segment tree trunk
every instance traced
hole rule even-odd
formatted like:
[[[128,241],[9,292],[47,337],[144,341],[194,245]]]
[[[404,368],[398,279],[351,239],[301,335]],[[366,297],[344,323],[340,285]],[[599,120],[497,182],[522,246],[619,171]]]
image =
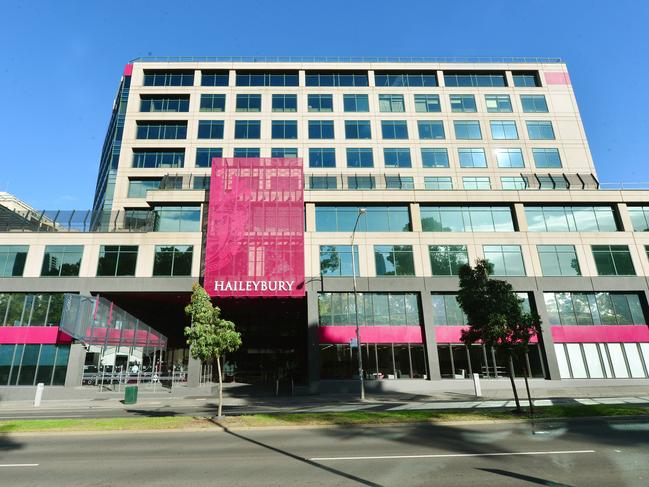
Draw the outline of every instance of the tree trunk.
[[[514,379],[514,372],[513,361],[511,352],[508,353],[509,359],[509,376],[513,392],[516,405],[516,412],[520,415],[522,412],[518,395]]]
[[[533,418],[534,416],[534,408],[531,396],[528,380],[528,376],[531,376],[531,372],[527,365],[527,360],[526,362],[525,369],[525,373],[524,377],[525,381],[525,385],[527,393],[529,405],[530,416]]]
[[[222,389],[222,377],[221,370],[220,357],[216,357],[218,375],[219,387],[218,410],[218,418],[222,418],[222,404],[223,400]]]

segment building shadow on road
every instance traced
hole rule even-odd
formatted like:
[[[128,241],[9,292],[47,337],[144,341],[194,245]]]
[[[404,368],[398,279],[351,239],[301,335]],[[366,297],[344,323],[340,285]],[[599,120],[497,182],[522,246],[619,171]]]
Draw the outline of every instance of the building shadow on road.
[[[0,460],[4,457],[6,453],[23,448],[22,443],[18,442],[15,438],[10,436],[11,432],[16,429],[16,424],[11,421],[3,421],[0,427]],[[0,403],[2,399],[0,396]]]

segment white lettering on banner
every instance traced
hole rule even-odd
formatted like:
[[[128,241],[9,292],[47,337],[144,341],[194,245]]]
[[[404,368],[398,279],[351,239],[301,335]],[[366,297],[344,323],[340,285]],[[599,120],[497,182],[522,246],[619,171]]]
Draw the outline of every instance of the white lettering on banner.
[[[295,281],[214,281],[214,292],[248,292],[252,291],[271,292],[278,292],[282,291],[287,292],[293,290],[293,288]]]

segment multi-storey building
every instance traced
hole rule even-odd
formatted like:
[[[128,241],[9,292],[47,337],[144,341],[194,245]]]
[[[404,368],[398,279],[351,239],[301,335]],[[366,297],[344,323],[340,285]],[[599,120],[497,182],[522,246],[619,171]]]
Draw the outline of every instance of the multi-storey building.
[[[230,358],[243,382],[288,375],[311,384],[333,379],[353,379],[356,375],[355,323],[358,318],[367,379],[431,379],[468,377],[471,372],[497,377],[506,365],[498,350],[463,346],[458,338],[465,319],[455,300],[458,265],[484,257],[494,264],[494,276],[508,280],[543,321],[543,332],[527,356],[533,375],[549,379],[649,377],[649,332],[646,321],[649,292],[649,191],[600,188],[567,69],[561,61],[549,59],[502,59],[489,62],[432,60],[307,60],[137,59],[125,67],[101,157],[93,212],[47,214],[45,225],[7,225],[25,231],[0,233],[0,324],[7,326],[56,325],[61,311],[47,317],[60,292],[103,296],[169,337],[168,363],[185,359],[182,331],[187,322],[183,312],[193,282],[202,280],[227,318],[232,319],[243,333],[244,348]],[[36,364],[46,342],[1,330],[0,383],[31,383],[40,378]],[[258,177],[254,200],[268,206],[259,222],[235,225],[259,212],[228,205],[221,196],[232,193],[232,175]],[[285,260],[282,273],[298,275],[284,291],[265,274],[273,246],[288,234],[299,261]],[[285,163],[291,160],[299,180],[289,198],[274,177],[291,171]],[[77,363],[83,360],[83,349],[73,343],[67,375],[70,385],[78,381]],[[247,260],[234,272],[224,270],[235,257],[237,242]],[[299,213],[284,213],[279,200],[299,205]],[[54,334],[48,343],[65,350],[69,342]],[[261,242],[272,233],[274,245]],[[304,218],[304,231],[294,231]],[[127,350],[125,362],[135,360]]]

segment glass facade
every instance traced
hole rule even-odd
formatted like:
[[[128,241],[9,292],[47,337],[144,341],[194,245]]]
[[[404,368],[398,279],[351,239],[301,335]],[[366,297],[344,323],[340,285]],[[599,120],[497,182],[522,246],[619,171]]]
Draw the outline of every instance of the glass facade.
[[[441,107],[440,102],[439,95],[433,94],[418,94],[414,96],[415,112],[425,112],[427,113],[432,112],[441,112]]]
[[[358,313],[359,326],[421,326],[421,319],[417,293],[387,293],[367,292],[357,294],[359,308]],[[320,326],[355,326],[356,317],[353,293],[325,293],[318,293],[319,319]]]
[[[649,231],[649,206],[628,206],[628,212],[631,219],[634,231],[639,232],[645,232]]]
[[[47,245],[45,251],[41,272],[41,276],[48,277],[75,277],[79,275],[80,268],[83,252],[83,246],[77,245]]]
[[[140,110],[142,112],[189,112],[189,95],[177,95],[173,96],[169,95],[141,95]]]
[[[114,245],[102,245],[100,248],[97,272],[97,276],[106,276],[110,277],[123,276],[135,276],[136,267],[138,252],[138,246]]]
[[[64,385],[68,362],[70,345],[32,344],[10,344],[8,345],[0,345],[0,385],[14,385],[31,386],[42,383],[48,386],[53,385],[59,386]]]
[[[0,326],[59,326],[63,304],[63,293],[39,293],[35,294],[23,293],[0,293]]]
[[[153,276],[191,276],[193,253],[193,245],[155,245],[155,251],[153,271]]]
[[[525,209],[528,231],[533,232],[613,232],[618,231],[615,215],[612,206],[534,206],[526,205]]]
[[[620,293],[602,292],[590,293],[568,292],[556,292],[552,293],[544,293],[544,298],[550,325],[645,325],[646,321],[639,295],[634,293]]]
[[[157,206],[153,209],[155,216],[154,231],[161,232],[196,232],[200,231],[200,207],[196,206]]]
[[[313,112],[333,112],[333,99],[332,95],[328,94],[309,94],[308,97],[308,111]],[[355,109],[350,111],[356,111]]]
[[[225,94],[201,94],[200,103],[200,111],[205,112],[221,112],[225,111]]]
[[[574,245],[538,245],[537,248],[543,276],[581,276],[581,271]]]
[[[324,245],[320,247],[320,272],[322,276],[353,276],[352,255],[352,249],[351,245]],[[353,251],[355,271],[357,276],[359,275],[358,249],[355,245]]]
[[[596,266],[598,275],[603,276],[631,276],[636,274],[629,248],[627,245],[592,245],[592,251]]]
[[[347,167],[354,168],[370,168],[374,166],[373,156],[373,152],[371,148],[346,148],[347,163]]]
[[[449,168],[449,163],[448,150],[445,148],[421,148],[422,167],[427,168]]]
[[[146,122],[138,121],[137,124],[136,138],[148,140],[157,139],[185,139],[187,136],[187,122],[178,122],[174,121],[164,122]]]
[[[419,138],[423,140],[438,139],[445,139],[445,132],[443,122],[441,121],[420,120],[417,122]]]
[[[432,274],[434,276],[457,276],[461,266],[469,263],[466,245],[429,245],[429,252]]]
[[[0,277],[22,277],[29,247],[25,245],[0,245]]]
[[[184,167],[185,151],[184,149],[162,149],[158,150],[140,149],[134,149],[133,154],[132,167],[137,168],[180,168]]]
[[[493,264],[493,276],[526,276],[525,268],[521,245],[483,245],[484,258]]]
[[[369,102],[368,95],[362,94],[345,94],[343,97],[343,104],[345,112],[369,112]]]
[[[411,245],[375,245],[374,250],[376,273],[377,276],[415,276],[413,250]]]
[[[212,160],[215,158],[223,158],[223,152],[222,148],[196,148],[196,155],[195,166],[198,168],[210,168],[212,165]]]
[[[411,231],[410,213],[407,205],[397,205],[393,206],[365,206],[366,213],[359,218],[357,232],[407,232]],[[354,227],[360,206],[340,206],[316,205],[316,232],[351,232]]]
[[[514,232],[514,225],[511,208],[506,206],[420,206],[422,230],[426,232]]]

